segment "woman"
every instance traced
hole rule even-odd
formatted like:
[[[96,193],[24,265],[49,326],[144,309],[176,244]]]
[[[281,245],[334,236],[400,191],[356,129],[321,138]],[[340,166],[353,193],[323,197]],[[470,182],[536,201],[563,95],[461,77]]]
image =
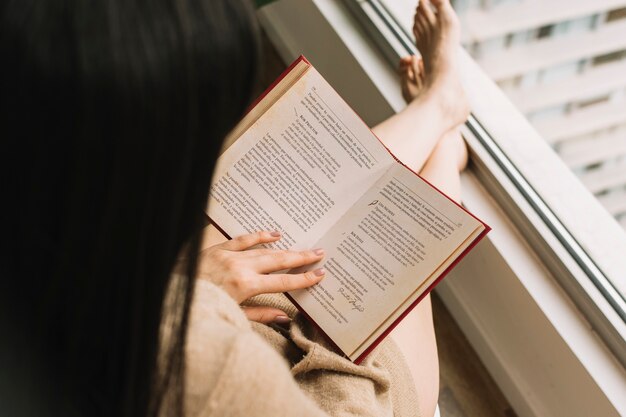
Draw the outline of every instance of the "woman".
[[[290,370],[299,386],[330,414],[339,415],[346,413],[352,415],[384,415],[392,409],[395,415],[411,415],[432,416],[436,408],[439,378],[437,352],[429,297],[425,298],[400,324],[390,335],[400,351],[394,351],[393,344],[384,345],[369,356],[362,367],[355,367],[332,356],[317,358],[312,352],[323,348],[324,340],[311,332],[306,323],[300,322],[292,305],[282,296],[262,296],[247,302],[244,311],[251,320],[266,322],[284,322],[290,318],[296,318],[285,338],[261,325],[253,325],[254,329],[292,363]],[[459,26],[458,20],[448,1],[424,1],[420,2],[415,15],[414,33],[422,59],[413,56],[401,59],[400,69],[402,93],[408,104],[404,110],[374,128],[374,132],[396,156],[411,168],[454,199],[460,201],[461,186],[459,174],[467,164],[467,150],[457,128],[467,119],[469,108],[458,74]],[[238,302],[258,293],[286,291],[291,288],[276,286],[263,262],[255,261],[255,250],[244,250],[254,245],[279,239],[266,233],[244,237],[220,244],[224,239],[210,226],[206,231],[199,267],[199,277],[218,284]],[[295,288],[324,279],[310,271],[308,277],[298,276],[286,281]],[[322,255],[310,253],[290,254],[295,261],[300,257],[312,262],[318,261]],[[201,356],[201,349],[193,350],[193,346],[203,344],[193,335],[202,335],[201,331],[191,331],[190,342],[193,352]],[[254,291],[241,294],[234,288],[249,288],[245,281],[251,276],[255,277]],[[227,273],[220,267],[222,259],[228,259],[232,268]],[[302,337],[300,328],[309,329],[309,337]],[[382,368],[387,375],[382,377],[376,372]],[[281,270],[284,265],[277,264],[272,270]],[[369,395],[354,395],[356,391]],[[307,362],[306,370],[300,365]]]
[[[370,404],[369,415],[384,415],[401,402],[389,387],[387,370],[380,363],[329,372],[316,369],[295,380],[275,349],[288,358],[292,344],[271,347],[251,331],[236,302],[252,295],[315,284],[320,274],[287,277],[282,287],[266,285],[270,280],[250,279],[285,265],[301,265],[320,260],[320,253],[259,253],[246,250],[256,239],[248,236],[201,251],[203,213],[210,177],[222,140],[248,105],[257,67],[257,32],[248,1],[154,0],[136,3],[123,0],[101,2],[20,0],[5,2],[0,7],[1,92],[2,166],[6,197],[1,209],[5,220],[0,287],[0,410],[3,415],[123,416],[186,415],[315,415],[351,413],[355,404]],[[432,164],[454,167],[431,177],[456,186],[462,151],[457,139],[438,139],[449,126],[439,126],[415,150],[403,139],[396,142],[421,155],[424,176]],[[423,88],[412,101],[411,109],[378,127],[378,133],[392,146],[404,124],[420,114],[440,114]],[[440,2],[437,15],[423,6],[417,22],[427,36],[440,32],[451,13],[447,2]],[[290,340],[308,346],[338,366],[350,366],[315,341],[304,324],[292,323]],[[195,276],[206,279],[198,287],[193,316],[210,320],[196,320],[190,330],[186,358],[184,350]],[[327,381],[340,387],[350,385],[347,398],[334,398],[319,390]],[[272,321],[278,310],[261,305],[245,311],[262,321]],[[250,353],[245,361],[229,368],[235,347]],[[411,65],[413,77],[405,69],[405,85],[417,86],[419,67]],[[185,273],[169,278],[180,253],[189,254],[181,263]],[[424,80],[430,79],[437,66],[424,55]],[[256,235],[257,241],[280,238],[267,232]],[[269,265],[250,260],[253,254],[264,255]],[[225,379],[224,369],[245,370]],[[409,361],[411,372],[421,370],[419,361]],[[430,331],[427,319],[411,320]],[[257,328],[268,339],[275,335]],[[196,272],[198,253],[203,260]],[[249,380],[260,371],[263,378]]]

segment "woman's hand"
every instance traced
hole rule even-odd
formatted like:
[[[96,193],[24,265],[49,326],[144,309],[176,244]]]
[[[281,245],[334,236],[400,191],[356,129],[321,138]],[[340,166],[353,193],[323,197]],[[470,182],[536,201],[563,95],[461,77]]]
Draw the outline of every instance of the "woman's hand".
[[[298,274],[283,273],[279,274],[269,274],[274,272],[308,265],[323,260],[324,253],[322,249],[299,251],[278,250],[261,248],[251,249],[255,245],[274,242],[280,239],[280,233],[263,231],[252,234],[243,235],[222,243],[207,248],[201,251],[198,268],[198,278],[208,280],[222,288],[239,303],[258,294],[283,292],[310,287],[320,281],[324,277],[325,271],[321,268]],[[250,320],[266,323],[273,322],[288,322],[289,318],[284,312],[278,309],[269,307],[248,307],[243,309]]]

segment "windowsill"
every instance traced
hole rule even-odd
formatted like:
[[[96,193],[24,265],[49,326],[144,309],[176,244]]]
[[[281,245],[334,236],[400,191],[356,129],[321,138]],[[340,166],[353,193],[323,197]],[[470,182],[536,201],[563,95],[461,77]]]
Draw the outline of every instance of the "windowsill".
[[[534,242],[529,242],[479,180],[473,168],[463,176],[465,205],[492,226],[493,231],[438,288],[438,292],[504,393],[519,415],[599,415],[608,416],[626,414],[626,372],[596,334],[534,250]],[[302,52],[371,126],[403,107],[396,74],[379,51],[375,50],[355,20],[336,0],[282,0],[262,9],[259,13],[263,25],[284,60],[290,62]],[[506,150],[516,157],[515,163],[530,165],[536,176],[528,180],[543,182],[552,174],[549,167],[562,163],[540,137],[529,135],[530,126],[522,126],[513,137],[502,116],[510,110],[502,107],[495,115],[492,100],[501,100],[500,93],[494,85],[485,87],[485,80],[476,79],[476,73],[470,72],[466,83],[474,111],[492,135],[507,134]],[[572,174],[551,187],[544,188],[543,198],[548,202],[564,199],[574,207],[558,215],[567,226],[603,208],[596,202],[580,204],[571,193],[586,192]],[[590,239],[608,239],[594,234],[598,222],[581,230]],[[607,215],[598,217],[600,223],[613,221]],[[520,210],[530,217],[521,201],[516,201]],[[614,248],[618,250],[622,238],[616,235]]]

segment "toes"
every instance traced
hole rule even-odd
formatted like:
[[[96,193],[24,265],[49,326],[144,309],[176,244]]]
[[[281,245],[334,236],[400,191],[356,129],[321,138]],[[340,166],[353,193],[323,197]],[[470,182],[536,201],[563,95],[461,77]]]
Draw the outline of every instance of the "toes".
[[[401,58],[399,72],[401,80],[401,89],[402,95],[406,102],[408,103],[415,99],[421,90],[423,84],[421,76],[419,72],[419,64],[420,60],[416,55]]]
[[[411,60],[410,62],[412,70],[417,74],[421,73],[420,72],[420,62],[422,61],[421,58],[418,57],[414,55],[412,57],[411,55]]]
[[[419,39],[421,36],[423,30],[422,29],[418,24],[419,20],[419,15],[417,11],[415,12],[413,23],[413,33],[416,39]]]
[[[415,81],[418,73],[418,69],[416,63],[417,58],[418,57],[412,56],[410,61],[408,65],[408,74],[411,81]]]
[[[450,3],[449,0],[431,0],[437,12],[436,19],[444,24],[458,25],[458,19],[455,12]]]
[[[414,70],[413,71],[413,67],[409,66],[407,69],[407,77],[410,82],[414,83],[416,80],[416,74]]]
[[[413,80],[419,88],[423,85],[423,76],[424,78],[423,69],[423,64],[421,59],[416,56],[412,56],[411,65],[411,67],[413,75]]]
[[[440,9],[447,7],[451,7],[450,1],[448,0],[430,0],[430,1],[435,8],[439,10]]]
[[[402,75],[401,78],[401,83],[400,83],[402,95],[406,102],[410,102],[411,98],[409,88],[409,83],[406,75]]]
[[[406,67],[411,63],[411,56],[404,56],[406,57],[401,57],[398,64],[398,72],[402,72],[405,71]]]
[[[418,13],[415,17],[414,24],[414,33],[416,40],[420,40],[428,42],[430,32],[428,24],[424,16]],[[422,52],[424,51],[419,51]]]
[[[403,85],[411,83],[415,83],[416,78],[416,75],[412,67],[413,66],[407,65],[400,71],[401,80]]]
[[[418,12],[421,13],[426,20],[431,26],[437,24],[437,19],[433,11],[430,0],[419,0],[418,8]]]
[[[411,56],[406,56],[400,58],[397,69],[399,75],[404,75],[408,71],[408,67],[411,65],[412,59],[411,61]]]

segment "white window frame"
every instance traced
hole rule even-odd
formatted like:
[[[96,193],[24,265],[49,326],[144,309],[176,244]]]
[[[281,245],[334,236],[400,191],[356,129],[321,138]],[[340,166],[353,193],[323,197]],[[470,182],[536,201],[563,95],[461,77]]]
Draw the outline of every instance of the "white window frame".
[[[558,277],[573,274],[579,276],[584,273],[509,179],[480,145],[469,129],[463,132],[471,149],[473,164],[463,177],[465,205],[487,221],[495,230],[442,283],[437,290],[495,380],[520,416],[568,415],[573,416],[601,415],[610,416],[626,415],[626,371],[616,355],[624,350],[618,339],[625,334],[624,324],[596,288],[582,280],[580,299],[589,299],[607,311],[602,321],[580,311],[580,306],[572,303],[571,291],[565,292]],[[303,53],[370,125],[380,122],[404,106],[398,86],[397,76],[384,53],[373,45],[368,33],[340,0],[280,0],[261,9],[258,14],[262,24],[284,61],[290,62]],[[615,222],[591,196],[493,83],[466,56],[464,64],[465,83],[474,113],[489,132],[498,138],[498,146],[507,153],[514,164],[532,168],[531,175],[526,178],[534,186],[541,184],[541,197],[548,205],[567,208],[557,216],[569,228],[582,218],[592,215],[599,219],[593,230],[583,228],[585,248],[604,269],[617,273],[624,264],[624,259],[611,265],[604,253],[594,253],[593,241],[614,239],[614,248],[626,247],[621,234],[602,235],[603,229],[615,227]],[[616,345],[597,335],[601,332],[614,332]],[[556,180],[546,166],[563,167]],[[605,317],[615,321],[615,326],[607,325]],[[564,195],[564,188],[576,197]],[[502,113],[507,115],[506,123],[502,123]],[[551,256],[546,256],[546,247],[550,248]]]

